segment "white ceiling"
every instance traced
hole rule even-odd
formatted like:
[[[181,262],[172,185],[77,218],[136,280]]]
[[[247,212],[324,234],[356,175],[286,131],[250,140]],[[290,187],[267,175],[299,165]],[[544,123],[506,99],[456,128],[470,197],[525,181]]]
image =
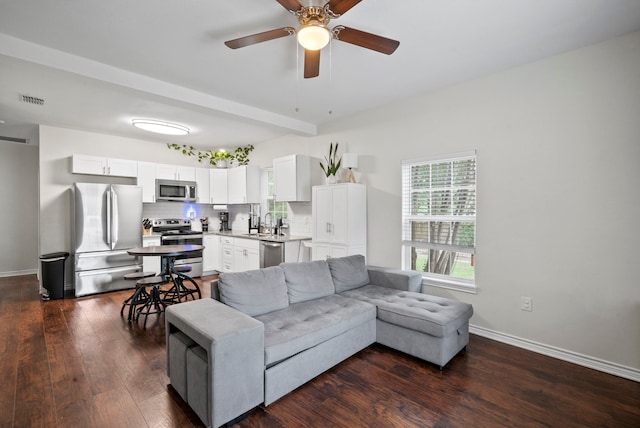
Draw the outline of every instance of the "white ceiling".
[[[341,24],[401,41],[399,49],[389,56],[337,41],[322,51],[320,78],[302,79],[301,52],[292,36],[234,50],[225,47],[223,41],[255,33],[297,24],[297,19],[274,0],[0,0],[0,121],[0,135],[17,134],[37,123],[117,134],[136,138],[192,144],[198,147],[234,146],[264,141],[285,134],[315,135],[320,124],[364,110],[640,30],[640,0],[364,0],[331,24]],[[189,137],[159,137],[131,127],[132,117],[172,120],[192,128]],[[20,93],[45,99],[45,106],[35,106],[18,101]]]

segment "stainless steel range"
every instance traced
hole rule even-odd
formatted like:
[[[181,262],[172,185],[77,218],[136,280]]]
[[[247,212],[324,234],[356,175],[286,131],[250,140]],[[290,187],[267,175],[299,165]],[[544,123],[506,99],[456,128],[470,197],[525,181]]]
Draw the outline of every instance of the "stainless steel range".
[[[203,245],[203,237],[202,232],[191,230],[191,221],[184,219],[156,219],[152,221],[153,231],[161,234],[161,245],[184,245],[188,244]],[[192,266],[192,270],[188,275],[194,277],[200,277],[202,274],[202,251],[185,256],[180,256],[175,259],[175,266],[186,265]]]

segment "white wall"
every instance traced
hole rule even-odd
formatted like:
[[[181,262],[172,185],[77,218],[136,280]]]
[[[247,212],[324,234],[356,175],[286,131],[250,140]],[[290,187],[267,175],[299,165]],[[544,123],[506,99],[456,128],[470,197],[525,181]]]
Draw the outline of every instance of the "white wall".
[[[320,136],[308,139],[293,136],[257,145],[255,157],[268,157],[283,150],[323,156],[332,140],[361,155],[357,178],[368,185],[368,263],[399,267],[401,258],[401,160],[477,148],[478,166],[477,264],[477,295],[430,288],[425,291],[473,303],[475,312],[472,323],[480,328],[554,348],[625,369],[640,370],[640,282],[637,271],[640,201],[640,32],[627,36],[452,87],[322,126]],[[520,310],[520,296],[533,297],[533,313]]]
[[[38,147],[31,144],[19,144],[0,142],[0,188],[0,200],[4,206],[0,210],[0,234],[2,241],[0,248],[0,276],[10,276],[36,273],[39,264],[38,242]]]

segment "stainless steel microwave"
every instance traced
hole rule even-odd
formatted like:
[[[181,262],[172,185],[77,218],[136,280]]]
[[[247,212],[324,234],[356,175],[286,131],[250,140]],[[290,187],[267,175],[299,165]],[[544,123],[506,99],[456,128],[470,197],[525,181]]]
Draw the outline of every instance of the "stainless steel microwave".
[[[178,181],[172,180],[156,179],[156,201],[196,202],[196,183],[188,181]]]

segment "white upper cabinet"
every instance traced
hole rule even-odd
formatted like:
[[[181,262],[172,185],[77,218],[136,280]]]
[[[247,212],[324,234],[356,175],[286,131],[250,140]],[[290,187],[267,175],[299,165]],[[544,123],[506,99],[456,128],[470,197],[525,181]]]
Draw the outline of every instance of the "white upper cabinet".
[[[142,188],[142,203],[154,203],[156,200],[156,182],[155,184],[156,176],[156,164],[147,162],[138,162],[137,185]]]
[[[211,203],[210,186],[210,173],[208,168],[195,168],[195,180],[197,188],[197,203],[206,204]]]
[[[209,169],[209,178],[210,180],[209,185],[210,199],[210,203],[215,204],[228,204],[228,178],[227,169]]]
[[[227,169],[228,176],[228,204],[260,203],[260,168],[253,166],[248,165]]]
[[[311,200],[311,170],[310,157],[296,154],[279,158],[273,160],[274,176],[274,195],[276,201],[290,202]]]
[[[186,181],[196,181],[196,173],[194,167],[189,167],[179,166],[167,164],[156,164],[156,178],[159,179],[175,180]]]
[[[137,177],[137,161],[112,158],[84,155],[73,154],[72,159],[72,173],[79,174],[104,175],[126,177]]]

